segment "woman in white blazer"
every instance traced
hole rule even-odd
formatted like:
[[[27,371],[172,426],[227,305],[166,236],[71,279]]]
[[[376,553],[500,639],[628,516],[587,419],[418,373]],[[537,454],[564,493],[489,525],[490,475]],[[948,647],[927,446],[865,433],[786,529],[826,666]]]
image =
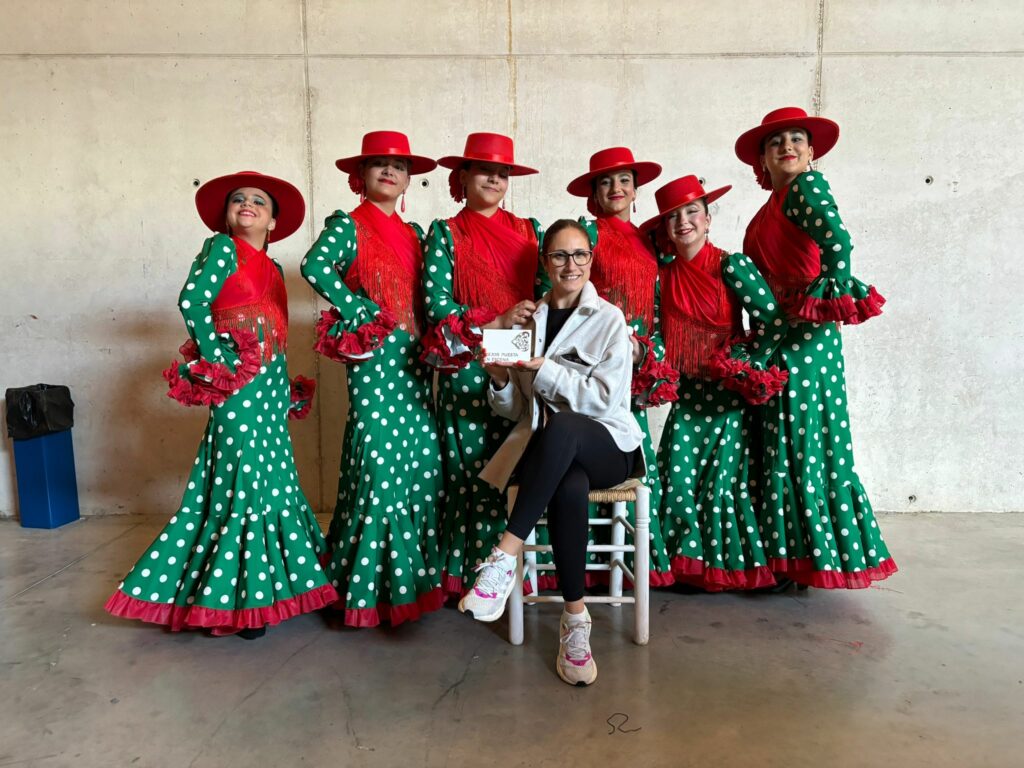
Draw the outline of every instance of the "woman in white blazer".
[[[487,394],[493,411],[518,423],[479,476],[503,491],[514,472],[520,489],[503,536],[486,561],[480,565],[474,587],[460,600],[459,609],[484,622],[499,619],[514,584],[515,559],[525,540],[545,511],[564,604],[556,669],[562,680],[578,686],[594,682],[597,672],[589,644],[591,621],[583,601],[588,523],[588,495],[590,490],[615,486],[636,472],[643,474],[643,462],[636,459],[643,435],[630,410],[632,359],[630,332],[620,309],[600,298],[589,279],[593,251],[586,230],[574,220],[559,220],[545,234],[542,259],[552,287],[524,327],[534,331],[534,358],[524,363],[484,366],[491,379]]]

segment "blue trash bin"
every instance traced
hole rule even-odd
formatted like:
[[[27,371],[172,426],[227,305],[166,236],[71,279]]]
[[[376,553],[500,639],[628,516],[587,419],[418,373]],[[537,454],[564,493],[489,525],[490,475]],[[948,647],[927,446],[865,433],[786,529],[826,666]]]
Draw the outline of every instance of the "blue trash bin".
[[[20,517],[22,527],[52,529],[77,520],[80,516],[71,430],[73,423],[73,405],[68,387],[40,384],[35,386],[6,390],[8,435],[13,439]]]

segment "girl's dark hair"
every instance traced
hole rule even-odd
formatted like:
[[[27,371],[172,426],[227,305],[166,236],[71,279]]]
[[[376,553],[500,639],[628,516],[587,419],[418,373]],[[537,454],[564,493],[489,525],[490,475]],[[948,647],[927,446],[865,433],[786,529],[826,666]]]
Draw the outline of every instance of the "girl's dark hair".
[[[559,233],[567,229],[575,230],[584,236],[590,243],[590,237],[587,229],[576,220],[568,219],[559,219],[547,228],[544,234],[542,252],[545,257],[548,252],[548,243]]]

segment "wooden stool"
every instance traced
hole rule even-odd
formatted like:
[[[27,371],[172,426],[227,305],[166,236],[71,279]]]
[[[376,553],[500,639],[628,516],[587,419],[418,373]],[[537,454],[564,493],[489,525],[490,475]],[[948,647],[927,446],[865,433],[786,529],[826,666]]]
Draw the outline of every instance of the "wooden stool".
[[[588,544],[587,553],[610,553],[609,562],[586,564],[587,571],[609,571],[609,596],[584,595],[584,603],[607,603],[616,606],[626,603],[634,604],[634,643],[645,646],[649,639],[649,489],[638,479],[629,479],[611,488],[593,491],[588,495],[591,503],[613,503],[612,517],[588,518],[589,526],[611,525],[611,544]],[[515,581],[509,604],[509,642],[520,646],[524,640],[523,603],[563,603],[562,596],[539,596],[537,587],[539,570],[555,570],[554,563],[537,563],[536,552],[551,552],[551,545],[537,545],[533,530],[517,558]],[[518,486],[509,486],[507,490],[507,508],[510,515],[515,503]],[[524,571],[528,571],[535,591],[530,595],[523,595]],[[636,524],[631,526],[627,518],[626,502],[635,502]],[[623,596],[623,575],[633,581],[633,596]],[[628,552],[634,553],[634,570],[630,572],[625,563],[623,554]],[[633,543],[625,543],[627,530],[631,534]],[[537,525],[548,523],[543,517]]]

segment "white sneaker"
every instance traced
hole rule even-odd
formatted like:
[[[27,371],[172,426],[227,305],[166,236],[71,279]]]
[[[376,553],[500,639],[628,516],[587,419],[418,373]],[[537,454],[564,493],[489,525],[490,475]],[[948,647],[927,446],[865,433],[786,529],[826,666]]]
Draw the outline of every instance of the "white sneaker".
[[[484,622],[494,622],[502,616],[507,601],[515,584],[516,558],[494,547],[487,559],[475,568],[477,575],[474,585],[460,601],[458,607],[460,611],[470,613],[474,619]]]
[[[568,684],[578,686],[591,685],[597,678],[597,667],[591,653],[590,638],[592,623],[589,613],[585,608],[582,620],[568,621],[569,614],[563,611],[560,622],[560,641],[556,667],[559,677]]]

